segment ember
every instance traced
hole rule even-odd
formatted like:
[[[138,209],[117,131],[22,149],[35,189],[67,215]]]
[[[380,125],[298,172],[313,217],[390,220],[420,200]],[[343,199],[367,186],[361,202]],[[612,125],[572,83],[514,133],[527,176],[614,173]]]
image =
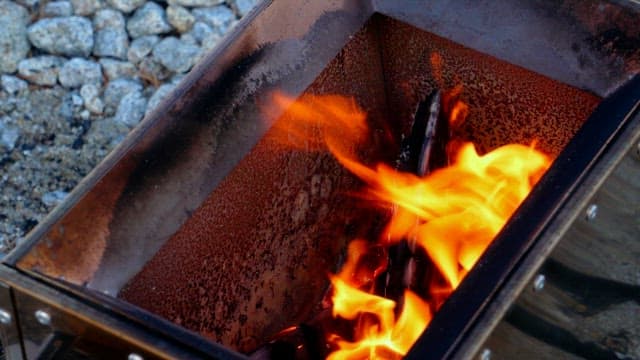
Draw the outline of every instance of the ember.
[[[532,146],[513,144],[503,146],[483,155],[477,153],[473,144],[454,139],[449,144],[453,149],[452,164],[422,177],[381,164],[370,167],[358,160],[357,149],[367,143],[366,114],[351,99],[336,95],[304,96],[294,101],[279,93],[274,95],[274,103],[287,110],[284,115],[289,121],[276,123],[279,139],[284,145],[315,151],[326,146],[344,167],[368,184],[362,193],[363,198],[391,209],[390,221],[377,239],[355,239],[351,243],[347,260],[339,274],[329,276],[333,287],[332,316],[352,321],[354,332],[347,334],[330,333],[327,340],[335,347],[328,359],[360,359],[397,358],[405,354],[428,325],[432,315],[461,282],[499,231],[550,165],[551,160]],[[365,259],[402,242],[407,242],[413,253],[424,252],[435,268],[417,287],[405,283],[403,294],[397,299],[386,298],[376,287],[376,280],[385,272],[388,262],[379,260],[374,266]],[[462,88],[455,88],[442,97],[450,126],[458,124],[468,112],[468,107],[460,101],[450,101],[458,98]]]

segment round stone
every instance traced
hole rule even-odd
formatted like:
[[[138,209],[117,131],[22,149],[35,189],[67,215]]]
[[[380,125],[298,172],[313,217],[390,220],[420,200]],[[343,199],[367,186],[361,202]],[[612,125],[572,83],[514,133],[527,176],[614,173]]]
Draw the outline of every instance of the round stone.
[[[191,29],[195,22],[195,17],[185,8],[181,6],[175,5],[170,5],[166,11],[168,21],[178,32],[183,33],[187,32]]]
[[[12,73],[16,71],[20,61],[25,58],[29,50],[30,46],[27,39],[26,30],[29,17],[26,8],[9,1],[0,1],[0,30],[0,49],[2,49],[2,56],[0,56],[0,72],[5,73]]]
[[[235,15],[231,9],[223,5],[211,7],[194,9],[192,13],[197,20],[206,23],[216,32],[221,35],[227,32],[229,29],[236,21]]]
[[[37,48],[56,55],[77,56],[88,56],[91,52],[94,43],[93,28],[91,23],[87,18],[76,16],[65,17],[42,19],[30,26],[27,31],[29,41]]]
[[[143,60],[147,55],[151,53],[153,48],[161,39],[156,35],[149,35],[140,37],[132,41],[128,51],[127,56],[128,60],[133,63],[136,64]]]
[[[63,65],[64,59],[56,56],[43,55],[22,60],[18,65],[18,72],[21,77],[32,83],[39,85],[55,85],[58,77],[59,67]]]
[[[0,82],[1,88],[9,94],[14,95],[22,91],[27,90],[28,86],[25,81],[17,77],[9,75],[2,75],[0,78]]]
[[[178,73],[188,72],[194,64],[197,56],[200,52],[200,47],[191,44],[183,42],[174,37],[167,37],[159,42],[153,49],[153,57],[169,70]]]
[[[138,124],[143,117],[145,113],[147,101],[139,90],[129,93],[123,97],[118,106],[114,119],[115,121],[126,125],[132,127]]]
[[[121,78],[109,82],[105,88],[103,96],[104,103],[107,109],[113,111],[118,105],[121,99],[126,95],[132,92],[141,92],[143,88],[141,83],[138,81],[130,79]]]
[[[221,4],[225,1],[223,0],[168,0],[168,3],[172,5],[177,5],[189,7],[208,7],[217,5]]]
[[[148,35],[162,34],[171,31],[171,26],[167,21],[165,12],[163,8],[154,2],[147,2],[145,5],[136,10],[133,16],[127,21],[127,31],[132,38],[137,38],[141,36]]]
[[[55,2],[50,2],[45,5],[42,11],[43,15],[49,17],[60,17],[69,16],[73,15],[73,8],[71,2],[67,1],[53,1]]]
[[[86,84],[81,87],[80,92],[80,96],[82,97],[85,108],[92,113],[97,114],[102,114],[104,109],[104,104],[99,96],[100,90],[95,84]]]
[[[89,16],[93,14],[98,10],[105,6],[103,0],[70,0],[74,11],[74,15],[85,16]]]
[[[128,13],[138,8],[143,5],[146,1],[147,0],[107,0],[107,3],[111,6],[125,13]]]
[[[100,64],[93,61],[82,59],[84,58],[73,58],[65,63],[60,70],[58,76],[60,84],[68,88],[74,88],[79,87],[84,84],[100,84],[102,81],[102,72]]]

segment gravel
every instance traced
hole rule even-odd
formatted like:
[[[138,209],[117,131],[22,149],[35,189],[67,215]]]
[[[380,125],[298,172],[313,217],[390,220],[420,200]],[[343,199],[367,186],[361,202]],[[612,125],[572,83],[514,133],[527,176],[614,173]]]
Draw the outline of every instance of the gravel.
[[[247,14],[254,7],[255,3],[255,1],[251,0],[234,0],[230,2],[230,6],[234,9],[235,9],[239,16],[243,16]]]
[[[116,9],[121,11],[125,13],[129,13],[143,5],[146,1],[144,0],[107,0],[108,4]]]
[[[172,92],[176,85],[173,82],[168,84],[164,84],[159,87],[149,99],[146,110],[145,115],[149,114],[155,110],[161,102],[163,100],[168,97],[168,95]]]
[[[113,57],[121,59],[126,59],[129,44],[128,35],[125,28],[125,20],[123,14],[112,9],[104,9],[99,11],[94,15],[93,25],[96,31],[95,38],[95,42],[93,50],[93,54],[100,57]]]
[[[124,96],[119,103],[114,119],[114,121],[118,122],[130,127],[137,125],[144,115],[146,110],[147,100],[140,91],[133,91]]]
[[[55,1],[51,2],[45,4],[42,11],[42,15],[48,17],[64,17],[73,15],[73,7],[70,1]]]
[[[17,77],[9,75],[2,75],[0,78],[0,88],[6,92],[10,95],[14,95],[27,89],[28,87],[27,82]]]
[[[176,73],[184,73],[191,69],[195,62],[196,58],[200,52],[200,47],[181,41],[174,37],[167,37],[154,46],[153,51],[153,57],[167,69]]]
[[[21,77],[35,84],[51,86],[56,84],[58,77],[59,68],[64,64],[64,58],[56,56],[46,55],[41,56],[25,59],[18,64],[18,72]]]
[[[129,35],[133,38],[137,38],[146,35],[153,35],[167,33],[172,30],[171,26],[167,21],[165,11],[161,6],[153,2],[149,2],[137,10],[127,23],[127,28]]]
[[[181,6],[175,5],[171,5],[166,8],[167,19],[170,25],[174,27],[178,32],[183,33],[187,32],[191,29],[195,22],[195,17],[185,8]]]
[[[61,85],[67,88],[77,88],[84,84],[100,84],[102,81],[102,72],[100,64],[90,60],[86,60],[82,58],[73,58],[65,63],[60,70],[58,75],[58,79]]]
[[[218,43],[220,39],[257,0],[32,0],[0,0],[0,48],[4,52],[0,58],[0,257],[67,196],[81,179],[148,114],[155,110],[202,55]]]
[[[160,37],[155,35],[149,35],[140,37],[132,41],[131,45],[128,51],[127,57],[130,62],[136,64],[143,60],[147,55],[151,53],[154,46],[160,41]]]
[[[42,203],[48,207],[52,207],[58,204],[64,200],[64,199],[68,194],[68,192],[60,190],[56,190],[54,191],[48,192],[44,194],[41,198]]]
[[[224,2],[224,0],[168,0],[169,5],[170,4],[175,4],[183,6],[192,7],[208,7],[218,5]]]
[[[192,12],[196,19],[207,24],[216,32],[220,35],[225,34],[236,21],[235,15],[230,8],[224,5],[218,5],[220,6],[194,9]]]
[[[39,49],[52,54],[71,56],[87,56],[90,54],[94,44],[92,23],[87,18],[76,16],[65,17],[42,19],[30,26],[27,31],[28,37],[32,45]]]
[[[132,78],[137,76],[138,71],[134,64],[125,61],[121,61],[109,58],[103,58],[98,61],[102,67],[102,69],[104,74],[108,80],[112,80],[123,77],[128,77]]]
[[[104,91],[103,100],[107,109],[115,109],[118,105],[123,97],[128,94],[134,92],[142,92],[143,88],[142,84],[139,81],[131,79],[122,78],[109,82]]]
[[[89,16],[93,14],[98,10],[105,6],[104,1],[100,0],[70,0],[73,8],[75,15],[84,16]]]
[[[81,87],[80,91],[80,95],[83,101],[84,106],[90,113],[97,114],[102,114],[104,110],[104,103],[100,97],[100,90],[98,86],[94,84],[86,84]]]
[[[0,146],[6,151],[13,150],[20,135],[20,131],[18,128],[11,125],[11,119],[5,115],[4,117],[0,118]]]
[[[29,45],[26,35],[26,29],[29,16],[27,10],[23,7],[12,2],[0,0],[0,30],[0,48],[2,51],[2,56],[0,56],[0,73],[12,73],[16,71],[18,64],[27,54],[29,50]]]
[[[17,3],[29,8],[32,8],[39,3],[40,0],[16,0]]]

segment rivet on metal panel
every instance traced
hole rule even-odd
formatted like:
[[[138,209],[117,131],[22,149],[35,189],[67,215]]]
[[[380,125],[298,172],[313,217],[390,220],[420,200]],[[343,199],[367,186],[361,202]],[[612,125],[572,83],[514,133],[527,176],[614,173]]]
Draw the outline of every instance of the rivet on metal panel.
[[[533,287],[535,291],[540,291],[544,288],[546,279],[544,274],[537,274],[533,282]]]
[[[586,211],[586,219],[589,221],[591,221],[595,219],[597,215],[598,210],[598,206],[596,204],[592,204],[590,205],[589,205]]]
[[[7,311],[3,309],[0,309],[0,323],[7,325],[11,323],[12,319],[12,318],[11,314]]]
[[[479,355],[478,359],[481,360],[490,360],[491,358],[491,350],[487,348],[484,348]]]
[[[50,325],[51,323],[51,318],[50,314],[43,310],[38,310],[35,312],[35,316],[38,322],[43,325]]]
[[[145,359],[141,356],[135,353],[130,353],[128,356],[128,360],[143,360]]]

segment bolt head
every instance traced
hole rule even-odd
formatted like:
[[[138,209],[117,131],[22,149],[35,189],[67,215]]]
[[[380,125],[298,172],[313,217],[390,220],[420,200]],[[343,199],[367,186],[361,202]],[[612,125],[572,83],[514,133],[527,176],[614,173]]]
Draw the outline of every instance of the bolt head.
[[[143,360],[145,359],[141,356],[135,353],[130,353],[128,356],[127,360]]]
[[[538,274],[535,278],[533,283],[533,287],[535,291],[540,291],[544,288],[546,280],[546,279],[545,275],[541,274]]]
[[[3,309],[0,309],[0,323],[6,325],[10,324],[12,320],[12,318],[11,314],[7,311]]]
[[[479,355],[479,360],[490,360],[492,354],[490,349],[486,348],[484,349],[483,349]]]
[[[34,314],[38,322],[42,325],[47,325],[47,326],[51,324],[51,317],[49,313],[43,310],[37,310]]]
[[[596,204],[592,204],[588,206],[586,212],[586,218],[589,222],[590,221],[594,220],[597,216],[598,211],[598,207]]]

